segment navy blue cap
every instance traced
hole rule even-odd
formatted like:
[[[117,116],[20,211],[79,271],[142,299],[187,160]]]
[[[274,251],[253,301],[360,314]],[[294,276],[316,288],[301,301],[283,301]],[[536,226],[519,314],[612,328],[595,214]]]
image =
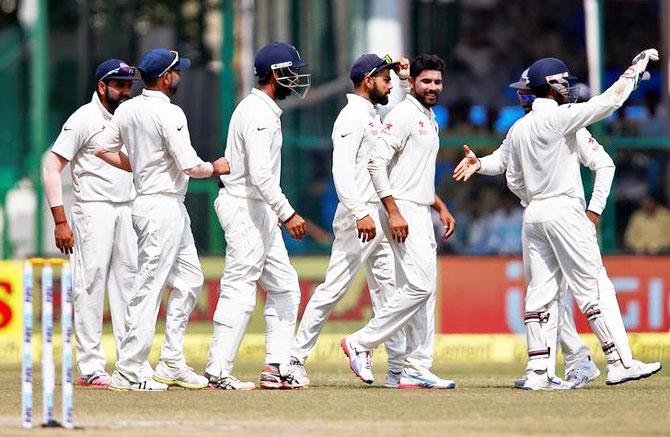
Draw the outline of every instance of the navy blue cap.
[[[365,54],[357,58],[351,68],[350,74],[350,78],[354,84],[359,83],[366,75],[373,75],[382,70],[389,67],[392,67],[397,63],[392,61],[392,60],[388,54],[384,59],[375,54]]]
[[[257,53],[254,60],[254,71],[255,75],[260,76],[269,72],[274,69],[283,67],[302,68],[307,66],[308,64],[302,60],[296,48],[289,43],[276,41],[263,46]]]
[[[533,87],[537,87],[548,83],[551,77],[569,80],[575,79],[575,77],[569,75],[569,71],[565,63],[559,59],[555,58],[542,58],[531,65],[528,70],[528,86]]]
[[[114,79],[121,80],[136,80],[136,69],[123,61],[118,59],[108,59],[97,66],[95,74],[96,82],[103,80],[110,80]]]
[[[150,50],[143,55],[138,67],[142,74],[142,77],[146,79],[156,79],[169,70],[180,70],[180,71],[189,69],[191,65],[191,60],[188,58],[180,57],[177,51],[166,49],[154,49]]]

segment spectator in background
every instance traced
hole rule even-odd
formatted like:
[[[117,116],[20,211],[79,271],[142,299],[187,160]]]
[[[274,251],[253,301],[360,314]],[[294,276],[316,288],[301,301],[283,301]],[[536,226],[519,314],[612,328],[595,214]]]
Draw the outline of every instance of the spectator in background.
[[[491,253],[488,247],[487,242],[490,229],[490,216],[478,201],[472,205],[470,220],[467,222],[469,231],[467,238],[467,254],[472,255],[485,255]]]
[[[662,136],[668,134],[668,122],[667,111],[661,103],[659,91],[657,90],[649,90],[644,97],[644,104],[646,108],[646,119],[640,126],[640,133],[644,136]]]
[[[489,252],[501,255],[516,255],[521,254],[522,250],[521,242],[523,211],[516,199],[509,193],[505,193],[500,200],[500,204],[497,209],[493,212],[489,220],[489,227],[487,243],[486,245]]]
[[[626,229],[624,239],[626,247],[637,254],[656,254],[670,251],[670,210],[660,205],[658,194],[648,194],[643,198],[641,208],[634,212]]]

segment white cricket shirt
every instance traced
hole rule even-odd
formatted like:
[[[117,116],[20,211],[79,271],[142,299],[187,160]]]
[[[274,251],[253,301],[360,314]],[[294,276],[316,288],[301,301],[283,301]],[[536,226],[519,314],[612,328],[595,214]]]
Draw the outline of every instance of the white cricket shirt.
[[[599,214],[604,210],[614,176],[615,166],[611,158],[600,144],[590,133],[586,128],[580,128],[575,135],[566,137],[566,142],[575,141],[575,148],[579,162],[596,173],[593,191],[589,204],[588,209]],[[506,172],[509,156],[509,144],[506,138],[501,145],[491,154],[480,158],[481,167],[477,172],[486,175],[498,175]],[[581,174],[577,172],[578,182],[575,186],[575,196],[581,198],[583,203],[585,203]]]
[[[121,104],[117,109],[105,133],[100,139],[100,146],[112,152],[118,152],[124,144],[127,149],[137,195],[165,194],[183,197],[186,193],[189,177],[183,172],[203,162],[192,147],[185,114],[180,107],[171,103],[169,98],[163,92],[144,89],[141,94]]]
[[[333,143],[333,158],[332,171],[335,186],[340,202],[359,220],[370,214],[366,202],[379,202],[379,198],[376,193],[367,166],[370,153],[377,141],[382,129],[381,119],[375,106],[368,100],[355,94],[347,94],[348,103],[340,112],[334,124],[331,138]]]
[[[537,98],[533,103],[532,111],[516,122],[506,136],[510,151],[506,174],[508,187],[519,197],[525,206],[535,200],[564,196],[581,199],[584,203],[584,195],[579,166],[580,158],[580,149],[576,134],[579,130],[608,116],[621,105],[620,100],[611,98],[605,93],[584,103],[559,105],[553,99]],[[586,133],[579,134],[583,137],[590,134]]]
[[[408,201],[424,205],[432,205],[435,200],[435,189],[434,184],[436,159],[439,148],[438,126],[433,111],[425,107],[413,96],[409,95],[391,110],[384,120],[383,125],[384,129],[371,153],[368,168],[378,195],[381,198],[391,195],[396,199]]]
[[[69,161],[74,194],[76,201],[95,201],[126,202],[132,200],[134,194],[131,174],[112,166],[95,156],[96,143],[92,140],[105,129],[111,119],[112,115],[102,104],[95,92],[90,102],[82,106],[73,113],[64,124],[62,130],[50,150]]]
[[[228,132],[225,155],[230,165],[231,174],[219,176],[228,193],[233,196],[266,201],[281,220],[286,221],[295,212],[280,187],[281,167],[282,132],[280,117],[283,112],[267,94],[255,88],[236,107],[231,118]]]

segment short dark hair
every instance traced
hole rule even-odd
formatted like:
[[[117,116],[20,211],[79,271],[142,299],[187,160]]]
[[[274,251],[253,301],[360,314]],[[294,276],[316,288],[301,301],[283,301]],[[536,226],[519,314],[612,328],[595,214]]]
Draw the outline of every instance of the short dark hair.
[[[140,72],[143,82],[148,86],[155,86],[159,78],[147,75],[145,73],[141,72]]]
[[[272,71],[267,71],[258,75],[258,84],[263,85],[270,83],[271,79],[274,75]]]
[[[548,83],[546,83],[535,87],[531,87],[532,94],[536,96],[538,98],[543,98],[548,97],[552,88]]]
[[[435,55],[431,55],[421,54],[413,59],[410,65],[410,76],[414,78],[418,77],[424,70],[436,70],[444,73],[445,66],[445,62],[439,56]]]

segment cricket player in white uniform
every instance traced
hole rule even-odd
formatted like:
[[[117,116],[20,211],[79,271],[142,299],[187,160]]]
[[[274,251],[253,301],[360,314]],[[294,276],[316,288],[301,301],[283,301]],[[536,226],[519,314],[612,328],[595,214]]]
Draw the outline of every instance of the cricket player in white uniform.
[[[562,291],[556,304],[551,306],[548,311],[549,315],[547,323],[542,324],[553,347],[550,348],[550,369],[555,361],[555,355],[558,342],[564,355],[565,379],[577,388],[581,388],[599,376],[600,372],[593,362],[590,349],[580,338],[575,325],[566,282],[562,279],[560,288]],[[593,192],[588,209],[600,214],[605,206],[613,178],[615,166],[612,160],[602,147],[585,128],[581,128],[576,135],[578,157],[581,164],[589,167],[596,174]],[[479,158],[465,144],[464,149],[465,156],[454,170],[454,179],[458,181],[467,181],[473,174],[496,175],[505,173],[509,157],[509,144],[504,142],[492,154]],[[520,105],[527,115],[532,109],[532,104],[535,98],[528,86],[528,68],[517,82],[510,84],[511,88],[516,89]],[[527,379],[525,375],[514,382],[514,387],[522,387]],[[604,274],[602,286],[611,286],[609,280]],[[524,244],[524,259],[527,257]]]
[[[434,183],[436,158],[439,147],[438,126],[431,108],[436,104],[443,87],[442,78],[444,63],[438,56],[422,55],[412,61],[410,68],[411,94],[388,113],[384,121],[384,129],[370,155],[368,167],[375,189],[386,211],[380,213],[382,227],[390,242],[395,256],[397,291],[390,296],[383,307],[377,311],[366,326],[341,341],[342,347],[349,360],[351,368],[360,379],[369,383],[373,382],[371,353],[373,349],[404,327],[406,335],[406,355],[398,388],[455,388],[455,382],[440,378],[431,372],[434,338],[434,316],[437,273],[436,244],[430,210],[431,206],[438,211],[445,230],[444,239],[448,238],[455,230],[455,221],[444,203],[435,193]]]
[[[579,169],[580,154],[577,136],[581,129],[610,115],[621,106],[645,75],[648,60],[658,60],[658,52],[653,48],[639,54],[623,75],[606,91],[584,103],[568,104],[569,72],[564,63],[556,58],[545,58],[535,62],[528,70],[528,84],[536,98],[531,112],[516,122],[507,134],[506,141],[510,147],[506,175],[508,187],[518,196],[524,206],[523,239],[525,247],[525,268],[528,285],[525,303],[525,315],[529,360],[525,384],[521,388],[529,390],[546,390],[574,388],[573,384],[555,378],[551,375],[550,358],[551,343],[542,327],[548,320],[548,309],[557,301],[563,278],[600,342],[607,361],[607,385],[617,384],[646,377],[660,370],[661,363],[643,363],[633,359],[618,305],[614,288],[609,280],[602,278],[606,275],[596,237],[599,214],[586,206]],[[596,210],[602,206],[593,205]]]
[[[266,327],[266,346],[265,365],[261,371],[261,389],[286,389],[301,388],[305,385],[293,376],[296,367],[289,364],[291,342],[294,335],[300,296],[297,273],[290,262],[281,233],[280,224],[284,225],[293,239],[302,239],[305,233],[305,221],[292,207],[280,188],[282,133],[280,116],[282,112],[275,101],[283,99],[292,93],[304,98],[310,86],[310,75],[299,71],[307,66],[293,45],[283,42],[273,42],[260,49],[255,57],[254,66],[258,84],[237,106],[232,116],[228,133],[225,156],[231,164],[232,172],[220,178],[222,187],[215,202],[215,208],[227,242],[225,270],[220,282],[220,294],[214,315],[213,336],[205,373],[211,387],[229,390],[250,390],[256,388],[254,383],[240,381],[231,374],[234,361],[255,305],[258,284],[268,292],[264,312]]]
[[[183,353],[183,342],[189,315],[194,307],[203,282],[203,275],[190,227],[190,220],[184,204],[189,177],[205,178],[230,172],[226,159],[220,158],[213,163],[203,162],[192,147],[185,115],[179,106],[170,103],[170,97],[176,93],[181,77],[181,71],[190,67],[189,58],[180,58],[178,52],[165,49],[153,49],[144,54],[139,67],[145,87],[141,95],[127,101],[119,107],[106,130],[96,154],[110,164],[132,171],[137,196],[132,205],[132,220],[138,239],[138,272],[134,279],[129,297],[126,318],[126,329],[115,371],[109,388],[115,390],[163,391],[171,384],[193,389],[208,387],[207,379],[197,374],[187,365]],[[146,378],[141,369],[150,352],[163,291],[166,286],[171,290],[167,305],[165,338],[153,378]],[[127,156],[119,150],[125,145],[128,151]]]
[[[107,289],[117,355],[125,328],[125,314],[128,290],[136,273],[137,253],[136,239],[131,220],[131,201],[134,196],[131,175],[127,172],[108,165],[95,156],[94,138],[104,130],[118,106],[131,97],[132,82],[135,78],[135,68],[118,59],[109,59],[96,68],[96,89],[90,102],[82,106],[68,118],[43,165],[43,177],[46,195],[55,223],[55,243],[63,254],[72,254],[75,334],[77,366],[80,374],[79,385],[105,389],[112,379],[105,369],[106,361],[102,346],[102,336],[104,297]],[[69,162],[75,199],[72,211],[72,228],[70,228],[63,205],[61,173]]]
[[[358,58],[351,67],[350,77],[354,85],[354,93],[346,95],[348,102],[338,115],[332,131],[333,153],[333,179],[340,202],[337,208],[333,222],[333,230],[335,235],[325,281],[316,288],[306,307],[292,347],[292,362],[303,372],[295,372],[296,376],[309,383],[303,366],[306,359],[316,344],[319,334],[334,307],[343,297],[360,269],[364,266],[373,309],[379,310],[391,294],[395,292],[395,270],[393,253],[389,243],[380,227],[380,201],[374,189],[367,167],[370,152],[383,128],[376,105],[386,105],[392,88],[390,70],[394,68],[401,81],[401,87],[408,87],[409,61],[404,58],[394,63],[389,56],[382,59],[375,54],[366,54]],[[406,346],[403,332],[399,331],[386,340],[385,345],[388,357],[387,387],[398,387]]]

